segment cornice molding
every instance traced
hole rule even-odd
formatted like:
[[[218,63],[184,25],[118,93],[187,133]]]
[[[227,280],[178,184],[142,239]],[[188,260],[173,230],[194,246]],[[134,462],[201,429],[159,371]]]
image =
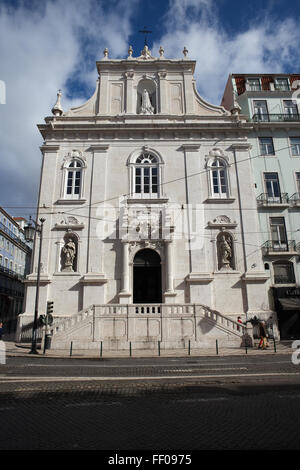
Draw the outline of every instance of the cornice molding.
[[[56,152],[60,149],[60,145],[53,145],[49,144],[51,145],[43,144],[45,145],[40,146],[40,151],[41,149],[42,153],[51,152]]]
[[[198,144],[189,143],[187,144],[183,144],[181,147],[182,150],[191,152],[195,152],[199,151],[199,150],[201,146],[202,145]]]
[[[104,145],[91,145],[88,150],[90,150],[94,152],[105,152],[109,149],[109,145],[102,144]]]

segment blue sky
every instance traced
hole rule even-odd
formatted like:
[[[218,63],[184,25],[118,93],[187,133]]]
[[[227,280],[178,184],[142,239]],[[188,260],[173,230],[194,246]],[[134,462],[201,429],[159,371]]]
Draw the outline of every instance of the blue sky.
[[[157,57],[160,44],[165,48],[165,56],[171,58],[182,57],[182,50],[185,45],[189,51],[189,57],[197,61],[195,76],[199,93],[210,102],[219,104],[229,73],[299,72],[300,55],[299,40],[300,1],[288,2],[281,0],[150,0],[0,0],[0,79],[6,83],[6,104],[0,104],[0,151],[2,167],[0,179],[0,204],[14,215],[29,215],[33,210],[37,197],[41,157],[39,147],[43,142],[35,124],[43,122],[45,116],[50,115],[59,88],[63,91],[62,103],[64,110],[86,101],[94,91],[97,75],[94,61],[102,59],[104,47],[108,47],[112,58],[127,57],[128,46],[132,45],[135,57],[140,55],[145,39],[138,31],[145,26],[154,32],[147,39],[153,55]]]

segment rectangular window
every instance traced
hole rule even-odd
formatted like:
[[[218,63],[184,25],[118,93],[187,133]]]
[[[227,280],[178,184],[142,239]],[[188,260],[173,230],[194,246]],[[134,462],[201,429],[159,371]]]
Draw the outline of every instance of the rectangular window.
[[[271,137],[261,137],[260,139],[259,137],[260,150],[260,154],[263,155],[275,155],[274,147],[273,142],[273,138]]]
[[[284,114],[291,116],[298,116],[298,108],[296,103],[292,100],[285,100],[283,101],[284,109]]]
[[[273,264],[274,272],[274,280],[275,284],[287,284],[292,283],[293,285],[296,281],[295,280],[294,268],[292,263],[290,262],[277,262]]]
[[[271,217],[270,220],[270,225],[272,242],[272,246],[274,250],[282,251],[286,251],[287,249],[287,237],[284,217]]]
[[[259,78],[250,78],[246,81],[248,82],[249,90],[252,91],[261,91],[261,86]]]
[[[290,90],[289,81],[289,79],[287,78],[276,78],[275,81],[275,89],[278,90],[282,91],[286,91]]]
[[[291,151],[293,156],[300,156],[300,137],[291,137],[290,139]]]
[[[281,200],[281,196],[279,180],[278,175],[277,173],[264,173],[265,185],[267,196],[269,202],[280,202]]]
[[[151,197],[152,194],[158,195],[159,176],[157,167],[146,166],[144,167],[135,167],[135,193],[143,195],[144,193],[147,197]]]
[[[269,117],[267,103],[265,100],[254,100],[253,103],[255,120],[262,121],[269,121]]]

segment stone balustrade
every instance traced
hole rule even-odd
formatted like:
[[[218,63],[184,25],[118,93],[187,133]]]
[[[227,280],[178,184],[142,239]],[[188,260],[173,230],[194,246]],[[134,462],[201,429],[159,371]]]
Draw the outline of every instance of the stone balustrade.
[[[138,345],[137,348],[151,348],[159,342],[166,347],[179,348],[188,341],[192,342],[195,347],[204,347],[218,339],[219,343],[223,342],[227,344],[240,344],[243,336],[248,331],[245,326],[226,316],[201,304],[108,304],[104,305],[93,305],[73,316],[56,323],[52,327],[52,349],[58,349],[66,346],[72,341],[80,348],[98,348],[101,341],[108,349],[127,349],[129,342]]]

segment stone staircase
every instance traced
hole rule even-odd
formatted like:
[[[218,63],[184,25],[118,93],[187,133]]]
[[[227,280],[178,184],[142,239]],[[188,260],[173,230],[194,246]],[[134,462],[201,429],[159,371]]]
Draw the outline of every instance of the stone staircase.
[[[155,349],[159,341],[161,348],[167,348],[179,349],[189,344],[193,347],[210,347],[215,345],[216,340],[223,346],[237,346],[242,344],[243,337],[247,332],[247,328],[234,320],[204,305],[198,304],[108,304],[104,305],[92,305],[70,317],[55,322],[51,328],[52,337],[51,342],[51,349],[69,349],[71,342],[75,349],[98,349],[100,344],[108,350],[121,350],[129,348],[129,344],[134,349]]]

